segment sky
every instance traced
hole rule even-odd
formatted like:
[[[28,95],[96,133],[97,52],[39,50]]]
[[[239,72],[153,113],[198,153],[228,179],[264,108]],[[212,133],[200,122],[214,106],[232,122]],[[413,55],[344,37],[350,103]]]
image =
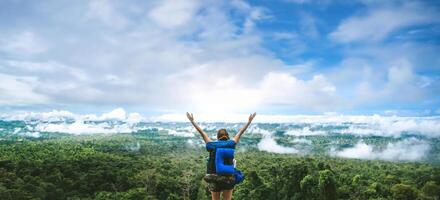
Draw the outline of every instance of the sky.
[[[47,0],[37,1],[15,0],[1,0],[0,5],[0,112],[68,110],[79,113],[100,113],[119,108],[145,115],[157,115],[190,111],[196,113],[245,113],[256,112],[271,115],[286,115],[339,113],[350,115],[372,115],[425,116],[440,115],[440,1],[362,0],[279,0],[231,1],[213,0],[114,1],[108,0]]]

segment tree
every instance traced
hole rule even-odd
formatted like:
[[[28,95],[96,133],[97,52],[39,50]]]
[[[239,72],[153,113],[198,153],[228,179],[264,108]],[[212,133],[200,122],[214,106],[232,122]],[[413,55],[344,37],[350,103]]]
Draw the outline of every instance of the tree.
[[[159,132],[156,136],[143,140],[135,139],[143,145],[139,152],[127,151],[125,146],[134,142],[126,136],[112,136],[108,139],[91,136],[83,138],[36,141],[30,141],[15,145],[0,143],[0,200],[23,199],[138,199],[192,199],[203,200],[210,199],[210,192],[206,190],[206,184],[203,180],[206,153],[203,148],[188,148],[181,144],[185,144],[188,139],[177,137],[163,137]],[[237,167],[243,171],[246,177],[243,183],[235,186],[233,198],[237,200],[246,199],[280,199],[284,200],[321,199],[401,199],[439,200],[440,166],[422,162],[415,163],[409,162],[401,163],[378,161],[372,161],[327,157],[302,156],[268,153],[250,150],[236,153],[240,160]],[[244,137],[242,145],[247,141]]]
[[[417,196],[416,192],[410,185],[402,184],[396,184],[392,186],[391,191],[394,199],[399,200],[413,200],[417,198]]]
[[[311,175],[307,175],[300,181],[301,195],[302,199],[316,199],[317,197],[317,182],[315,178]]]
[[[336,185],[336,183],[333,174],[330,170],[322,170],[324,171],[319,171],[319,183],[318,183],[323,199],[329,200],[333,200],[337,198]]]
[[[207,187],[207,183],[203,180],[201,180],[200,183],[197,193],[197,200],[210,200],[211,198],[211,194]]]
[[[425,184],[421,190],[422,193],[424,197],[427,197],[433,199],[440,199],[440,186],[438,185],[433,181],[429,181],[425,183]]]
[[[300,182],[302,181],[305,176],[307,176],[309,170],[307,164],[303,162],[297,162],[299,163],[290,164],[290,163],[282,165],[282,166],[280,174],[281,174],[278,178],[281,183],[281,192],[285,195],[281,195],[281,197],[286,198],[290,198],[296,195],[296,196],[300,196],[301,190]]]
[[[250,171],[247,176],[241,187],[244,187],[244,189],[240,190],[240,192],[235,195],[238,199],[271,199],[270,196],[270,191],[269,191],[267,186],[266,185],[255,171]]]
[[[148,170],[143,170],[136,174],[135,179],[136,179],[140,182],[141,182],[145,189],[145,191],[152,193],[155,193],[156,189],[157,178],[156,177],[156,170],[154,169],[146,169]]]
[[[187,170],[183,170],[181,177],[182,181],[181,180],[182,195],[184,200],[187,200],[191,198],[192,194],[191,192],[195,186],[194,182],[193,178],[194,180],[195,172],[189,169]]]

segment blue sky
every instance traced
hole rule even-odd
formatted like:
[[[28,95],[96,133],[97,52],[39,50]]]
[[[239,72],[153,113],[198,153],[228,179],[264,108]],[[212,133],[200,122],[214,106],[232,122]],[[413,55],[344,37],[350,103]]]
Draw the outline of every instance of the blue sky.
[[[199,1],[195,0],[167,1],[113,1],[109,0],[77,1],[35,1],[7,0],[0,3],[0,112],[66,110],[82,113],[96,113],[119,107],[146,115],[183,112],[188,110],[198,113],[245,113],[255,111],[260,113],[285,115],[335,113],[350,114],[412,115],[440,115],[440,3],[436,1],[317,0]]]

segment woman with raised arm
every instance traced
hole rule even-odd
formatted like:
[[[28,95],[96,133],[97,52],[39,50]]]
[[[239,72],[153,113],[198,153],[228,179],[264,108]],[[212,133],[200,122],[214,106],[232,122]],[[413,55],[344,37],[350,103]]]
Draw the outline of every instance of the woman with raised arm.
[[[221,193],[223,196],[223,200],[231,200],[234,186],[241,181],[238,181],[237,170],[235,169],[233,156],[235,147],[239,141],[241,136],[249,126],[256,115],[256,113],[251,114],[247,123],[237,133],[231,141],[229,135],[226,129],[220,129],[217,133],[217,141],[212,141],[209,137],[207,133],[202,130],[194,120],[193,114],[187,112],[186,115],[192,124],[201,135],[206,144],[206,148],[209,153],[209,157],[207,165],[207,173],[204,179],[208,183],[208,187],[212,195],[212,200],[220,200]],[[239,173],[240,177],[241,173]]]

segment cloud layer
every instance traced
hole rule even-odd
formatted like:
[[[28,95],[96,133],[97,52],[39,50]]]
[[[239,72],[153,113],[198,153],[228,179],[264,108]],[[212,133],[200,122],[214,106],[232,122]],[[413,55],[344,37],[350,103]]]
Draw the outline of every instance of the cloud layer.
[[[332,150],[331,154],[336,156],[349,158],[368,159],[376,159],[394,161],[415,161],[423,159],[427,155],[431,148],[429,144],[423,141],[418,140],[413,138],[401,141],[394,143],[389,143],[384,149],[380,150],[375,150],[373,146],[366,144],[362,142],[357,143],[354,147],[348,148],[338,151]]]
[[[247,132],[253,138],[257,135],[262,137],[255,146],[261,151],[277,153],[308,153],[314,144],[313,140],[316,135],[320,138],[337,134],[339,138],[342,135],[351,135],[355,138],[370,138],[370,136],[378,136],[387,140],[391,138],[398,142],[391,142],[380,148],[361,141],[349,148],[339,149],[332,148],[328,153],[333,156],[364,159],[376,159],[398,161],[415,161],[424,159],[429,153],[431,149],[429,139],[440,137],[440,117],[405,117],[361,116],[326,115],[316,116],[308,116],[304,115],[292,116],[281,116],[259,115],[259,119],[254,122]],[[74,135],[101,134],[140,133],[146,134],[157,132],[175,137],[182,137],[191,140],[198,138],[196,130],[188,123],[174,123],[180,121],[164,121],[170,123],[157,123],[157,118],[152,118],[135,113],[127,113],[123,108],[118,108],[100,115],[90,114],[77,114],[67,111],[57,111],[37,113],[33,112],[14,114],[0,115],[1,120],[11,124],[0,128],[0,134],[17,135],[28,137],[40,137],[42,133],[64,133]],[[237,116],[237,121],[228,121],[234,123],[226,123],[202,122],[201,127],[211,133],[215,133],[220,128],[227,128],[233,135],[242,124],[246,116]],[[275,140],[286,136],[294,145],[281,145]],[[276,130],[278,135],[273,136]],[[182,113],[180,117],[186,117]],[[215,138],[215,134],[210,135]]]
[[[269,115],[259,114],[253,123],[274,123],[283,124],[280,128],[285,131],[284,135],[297,136],[309,136],[320,135],[343,134],[348,134],[360,136],[379,136],[400,138],[403,135],[418,135],[431,138],[440,137],[440,117],[399,117],[395,116],[365,115],[339,115],[335,114],[321,115]],[[0,119],[7,120],[20,120],[28,122],[36,121],[42,123],[63,122],[78,122],[82,124],[84,121],[89,122],[99,122],[114,121],[123,122],[129,124],[135,124],[141,122],[186,122],[188,121],[184,113],[174,114],[168,114],[156,116],[144,116],[138,113],[128,113],[122,108],[117,108],[109,112],[100,115],[92,114],[78,114],[67,111],[56,110],[49,112],[23,112],[12,114],[4,114],[0,115]],[[196,121],[208,123],[218,122],[235,123],[242,123],[247,121],[249,115],[231,114],[218,115],[214,114],[195,114]],[[255,127],[258,129],[251,129],[250,132],[264,133],[264,135],[271,135],[266,129]],[[210,129],[216,129],[216,127],[207,126]],[[60,131],[62,127],[60,124]]]

